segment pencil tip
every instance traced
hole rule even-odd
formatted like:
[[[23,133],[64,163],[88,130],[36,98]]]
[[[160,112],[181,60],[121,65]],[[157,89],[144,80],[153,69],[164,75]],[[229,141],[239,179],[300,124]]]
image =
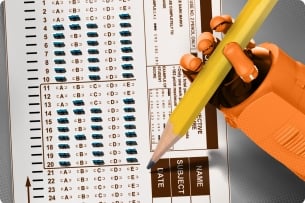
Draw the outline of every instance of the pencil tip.
[[[150,160],[147,166],[147,169],[151,169],[155,164],[155,162],[151,160]]]

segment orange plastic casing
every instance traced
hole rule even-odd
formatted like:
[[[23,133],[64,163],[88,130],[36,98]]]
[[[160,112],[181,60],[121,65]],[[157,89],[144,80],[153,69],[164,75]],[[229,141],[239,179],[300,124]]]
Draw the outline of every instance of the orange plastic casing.
[[[227,122],[233,127],[241,129],[249,138],[269,154],[288,168],[298,176],[305,181],[305,65],[293,59],[285,53],[276,45],[269,43],[264,43],[259,45],[271,51],[271,57],[272,63],[268,74],[256,91],[240,104],[230,108],[225,108],[221,107],[220,109],[224,114]]]

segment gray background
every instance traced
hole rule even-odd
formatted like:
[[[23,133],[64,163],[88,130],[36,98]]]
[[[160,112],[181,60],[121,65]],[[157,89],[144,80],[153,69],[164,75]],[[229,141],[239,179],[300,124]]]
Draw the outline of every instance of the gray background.
[[[297,178],[289,171],[256,146],[243,134],[240,131],[228,128],[229,144],[229,157],[230,171],[231,193],[232,203],[242,203],[246,202],[261,203],[298,203],[305,201],[305,182],[301,181]],[[254,38],[258,44],[266,41],[275,43],[291,56],[305,64],[305,7],[303,2],[295,0],[280,0],[272,12]],[[222,11],[223,14],[229,14],[236,17],[247,0],[223,0]]]
[[[4,12],[0,12],[0,198],[3,203],[12,203],[11,192],[10,164],[9,132],[8,125],[9,127],[8,116],[8,108],[7,99],[8,101],[6,85],[5,54],[4,50],[5,48],[3,32],[4,34],[3,13]]]
[[[301,181],[289,171],[252,143],[244,134],[237,130],[228,127],[229,154],[231,195],[231,203],[300,203],[304,201],[305,197],[305,182]],[[297,60],[305,63],[305,6],[301,1],[293,0],[280,0],[255,37],[255,39],[258,44],[266,41],[275,43]],[[5,55],[3,51],[4,47],[4,37],[0,36],[0,109],[0,199],[5,203],[12,203],[10,177],[10,153],[9,144],[7,95],[6,86]],[[222,13],[231,15],[235,18],[247,0],[222,0]],[[3,31],[3,23],[1,20],[0,25],[0,30]],[[3,19],[3,12],[0,16]]]

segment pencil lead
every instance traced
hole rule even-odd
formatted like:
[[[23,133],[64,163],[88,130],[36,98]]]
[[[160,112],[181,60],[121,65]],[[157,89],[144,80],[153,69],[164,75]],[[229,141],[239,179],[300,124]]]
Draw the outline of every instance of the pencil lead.
[[[150,160],[147,166],[147,169],[151,169],[155,164],[155,162],[151,160]]]

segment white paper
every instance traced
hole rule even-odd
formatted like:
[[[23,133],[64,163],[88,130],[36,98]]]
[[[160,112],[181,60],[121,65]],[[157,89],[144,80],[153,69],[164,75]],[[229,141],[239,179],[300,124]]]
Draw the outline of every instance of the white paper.
[[[158,141],[166,120],[190,84],[182,74],[178,62],[183,53],[196,52],[196,38],[200,33],[200,0],[178,1],[85,0],[61,1],[6,1],[6,24],[7,32],[10,105],[13,171],[14,199],[15,203],[34,202],[102,202],[157,202],[229,202],[228,164],[227,159],[226,124],[222,119],[218,119],[218,149],[208,150],[204,111],[185,137],[180,141],[163,157],[164,165],[159,165],[157,174],[150,173],[146,165]],[[220,14],[220,2],[213,0],[213,15]],[[211,152],[220,154],[222,158],[211,156]]]

